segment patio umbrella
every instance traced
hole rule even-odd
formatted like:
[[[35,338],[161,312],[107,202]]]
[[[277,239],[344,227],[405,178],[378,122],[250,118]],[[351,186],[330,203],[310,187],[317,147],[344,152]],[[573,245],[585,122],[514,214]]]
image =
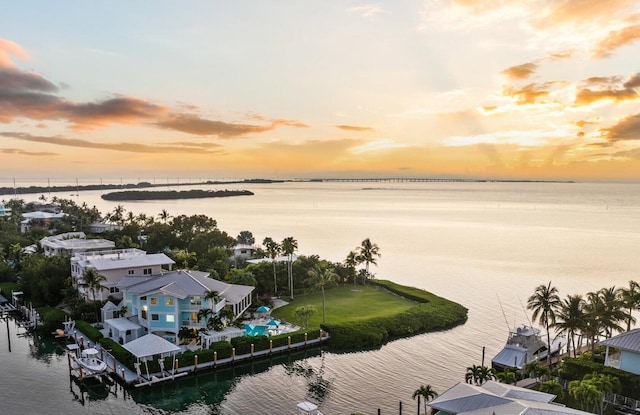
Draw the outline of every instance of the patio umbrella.
[[[280,322],[279,320],[271,319],[265,324],[268,326],[279,326]]]
[[[270,308],[266,306],[261,306],[256,309],[256,311],[260,313],[265,313],[270,311]]]

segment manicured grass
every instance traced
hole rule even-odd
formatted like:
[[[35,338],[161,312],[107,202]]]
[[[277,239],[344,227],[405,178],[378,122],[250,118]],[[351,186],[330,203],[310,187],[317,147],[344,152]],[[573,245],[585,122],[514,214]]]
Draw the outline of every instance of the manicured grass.
[[[350,322],[365,321],[373,318],[391,316],[407,311],[419,303],[406,299],[392,293],[380,287],[370,285],[362,286],[345,285],[337,287],[325,288],[326,314],[326,324],[338,325]],[[297,295],[294,300],[285,306],[274,310],[272,314],[275,318],[282,319],[300,325],[294,314],[296,308],[301,306],[312,305],[318,310],[311,318],[309,322],[309,329],[319,329],[322,319],[322,295],[321,290],[310,294]]]
[[[2,294],[7,300],[11,301],[11,294],[12,290],[14,291],[18,291],[18,284],[13,282],[0,282],[0,289],[2,293]]]

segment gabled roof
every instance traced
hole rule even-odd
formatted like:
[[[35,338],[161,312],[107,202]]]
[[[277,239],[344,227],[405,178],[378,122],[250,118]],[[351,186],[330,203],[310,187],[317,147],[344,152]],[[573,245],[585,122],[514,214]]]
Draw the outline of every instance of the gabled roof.
[[[600,344],[605,345],[610,347],[614,347],[622,350],[640,353],[640,328],[637,328],[618,335],[608,339],[601,341]]]
[[[429,403],[432,408],[444,411],[454,415],[568,415],[584,415],[588,413],[552,403],[555,395],[535,391],[515,386],[490,381],[480,386],[459,383],[451,388]]]
[[[125,344],[122,346],[138,358],[138,359],[155,355],[182,351],[180,347],[154,334],[151,333]]]
[[[198,271],[190,271],[180,270],[162,274],[157,276],[145,277],[141,277],[125,276],[117,285],[117,287],[126,289],[127,293],[138,295],[145,295],[157,292],[163,292],[181,299],[191,296],[205,296],[207,291],[217,291],[220,296],[230,303],[238,303],[255,289],[253,286],[249,286],[229,284],[215,279],[208,278],[209,273]]]

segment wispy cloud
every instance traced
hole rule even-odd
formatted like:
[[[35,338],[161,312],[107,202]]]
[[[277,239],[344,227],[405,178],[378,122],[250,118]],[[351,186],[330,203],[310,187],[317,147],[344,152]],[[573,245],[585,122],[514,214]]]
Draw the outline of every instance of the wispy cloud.
[[[213,144],[213,145],[204,146],[197,143],[188,145],[181,144],[173,145],[166,145],[162,144],[150,145],[126,142],[112,143],[100,143],[87,140],[70,138],[57,135],[55,136],[39,136],[26,133],[12,132],[0,132],[0,136],[24,141],[78,148],[82,148],[101,149],[124,152],[145,153],[165,153],[169,154],[174,153],[213,154],[217,154],[221,152],[220,145]],[[212,150],[217,148],[220,150]]]
[[[36,152],[13,148],[0,148],[0,153],[9,154],[14,154],[32,156],[54,156],[58,155],[58,153],[48,152]]]
[[[535,73],[538,67],[536,63],[531,62],[523,64],[514,66],[506,69],[502,71],[502,75],[503,74],[512,79],[524,79],[528,78]]]
[[[345,9],[349,12],[360,14],[363,17],[373,17],[382,14],[388,14],[392,12],[378,4],[365,4],[357,6],[352,7]]]
[[[388,150],[408,147],[408,144],[398,143],[391,139],[381,139],[374,141],[370,142],[354,147],[350,148],[349,151],[354,154],[360,154],[372,152],[376,152]]]
[[[24,60],[29,59],[29,55],[21,46],[14,42],[4,39],[0,38],[0,68],[15,68],[15,65],[11,59],[10,55],[16,56]]]
[[[604,137],[608,139],[610,143],[622,140],[640,140],[640,113],[637,114],[631,115],[624,118],[614,125],[610,127],[601,130]]]
[[[298,121],[286,120],[274,120],[265,125],[237,124],[204,119],[196,115],[178,114],[167,119],[157,122],[156,125],[165,129],[175,130],[191,134],[203,136],[215,135],[221,138],[235,138],[244,136],[273,130],[280,126],[291,126],[299,128],[304,128],[308,126]]]
[[[360,132],[368,132],[373,131],[373,129],[369,127],[356,126],[346,125],[337,125],[336,128],[347,131]]]

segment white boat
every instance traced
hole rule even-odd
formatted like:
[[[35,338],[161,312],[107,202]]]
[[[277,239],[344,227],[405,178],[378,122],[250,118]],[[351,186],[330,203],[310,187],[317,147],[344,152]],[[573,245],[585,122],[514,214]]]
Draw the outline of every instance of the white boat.
[[[298,411],[298,415],[324,415],[319,411],[318,406],[312,403],[313,402],[304,401],[297,404]]]
[[[531,326],[524,325],[510,330],[508,339],[504,347],[492,360],[492,368],[501,370],[507,367],[521,369],[528,363],[534,361],[541,361],[546,359],[548,352],[547,343],[541,334],[541,330]],[[557,354],[566,343],[564,336],[557,336],[551,340],[551,355]]]
[[[107,369],[107,364],[99,358],[99,351],[94,348],[87,348],[81,352],[80,357],[74,357],[74,359],[77,364],[79,368],[81,368],[91,375],[96,375],[104,373]]]

